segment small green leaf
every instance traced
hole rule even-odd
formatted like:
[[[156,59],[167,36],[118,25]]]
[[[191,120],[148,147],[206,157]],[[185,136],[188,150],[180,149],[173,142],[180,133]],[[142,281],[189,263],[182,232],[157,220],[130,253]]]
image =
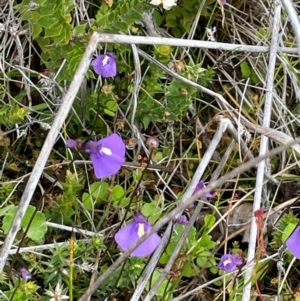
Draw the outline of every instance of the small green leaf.
[[[59,20],[56,18],[52,16],[42,16],[37,22],[37,24],[41,26],[46,29],[48,29],[52,28],[58,24],[59,24]]]
[[[13,207],[15,206],[13,205],[9,205],[5,207],[0,209],[0,216],[2,216],[6,215],[7,212]]]
[[[148,127],[151,121],[151,119],[149,115],[144,115],[142,118],[142,122],[144,126],[145,131]]]
[[[153,203],[147,203],[143,205],[141,211],[143,215],[147,217],[152,215],[155,209],[156,205]]]
[[[44,237],[44,236],[47,231],[46,219],[43,213],[39,211],[35,212],[35,210],[36,211],[34,206],[29,205],[24,217],[22,220],[21,225],[22,230],[25,232],[28,226],[30,221],[31,221],[31,223],[27,233],[27,237],[28,237],[34,241],[39,242],[41,242]],[[7,234],[10,227],[13,219],[17,210],[17,206],[13,206],[13,208],[12,206],[5,217],[4,216],[2,228],[5,234]],[[33,219],[32,218],[34,212],[35,214]]]
[[[119,185],[115,185],[112,190],[111,193],[111,197],[113,201],[117,201],[121,199],[125,194],[124,189]]]
[[[165,279],[161,284],[157,290],[156,292],[156,296],[165,296],[168,290],[166,290],[168,283],[169,283],[167,279]],[[156,270],[155,270],[153,274],[152,273],[151,281],[148,282],[146,286],[147,290],[151,289],[150,288],[150,283],[152,284],[156,282],[160,276],[161,275],[160,271]]]
[[[164,18],[162,14],[157,11],[159,10],[154,10],[153,15],[153,19],[157,27],[161,26],[162,22],[163,24]]]
[[[27,11],[23,14],[22,18],[23,20],[27,20],[30,21],[31,24],[35,24],[39,19],[40,17],[40,13],[36,11],[29,11],[31,10]]]
[[[55,2],[57,1],[47,1],[47,5],[46,6],[42,6],[40,9],[40,11],[41,15],[45,17],[45,16],[49,16],[50,17],[54,15],[56,11],[56,4]]]
[[[86,29],[86,25],[88,24],[84,23],[86,24],[81,24],[75,27],[73,31],[73,34],[76,35],[80,35],[85,34]]]
[[[178,21],[176,20],[168,20],[165,25],[166,27],[175,28],[178,26]]]
[[[184,265],[184,266],[181,272],[181,276],[186,277],[192,277],[196,276],[197,272],[195,268],[195,267],[192,266],[191,263],[187,262]]]
[[[114,100],[109,100],[111,101],[107,101],[106,106],[108,110],[115,112],[117,110],[118,106],[116,101]]]
[[[86,210],[92,211],[94,208],[93,203],[94,205],[94,201],[93,199],[89,193],[84,192],[82,196],[82,202]]]
[[[105,109],[104,108],[104,113],[110,116],[114,117],[115,115],[115,113],[109,110]]]
[[[292,233],[297,225],[296,225],[292,223],[291,223],[289,224],[288,224],[286,228],[284,230],[282,236],[282,242],[284,243]]]
[[[207,268],[211,266],[211,264],[208,260],[210,256],[211,258],[211,253],[207,251],[205,251],[201,253],[200,256],[197,257],[196,262],[199,267],[205,267]]]
[[[267,38],[267,31],[263,28],[259,28],[259,30],[257,30],[255,34],[259,39],[264,40]]]
[[[92,197],[98,201],[106,200],[107,199],[109,186],[108,183],[104,182],[94,182],[90,187],[90,192]]]
[[[202,246],[206,248],[206,249],[210,249],[214,248],[215,244],[216,244],[215,242],[210,239],[212,239],[211,235],[209,235],[205,233],[204,233],[201,238],[200,243],[199,241],[199,246]]]
[[[35,39],[42,51],[43,51],[42,56],[43,60],[46,61],[48,60],[49,55],[47,54],[46,53],[48,49],[49,48],[47,48],[50,43],[50,39],[48,38],[44,38],[40,36],[37,36],[36,39]],[[47,59],[46,57],[47,55]]]
[[[54,42],[57,44],[66,45],[70,41],[71,37],[71,33],[70,28],[65,26],[61,32],[60,35],[55,36],[57,37],[53,37]]]
[[[123,198],[120,200],[113,202],[113,206],[119,208],[117,207],[122,208],[128,206],[131,198],[125,198],[127,197]]]
[[[161,215],[161,211],[162,211],[160,207],[158,206],[158,202],[156,201],[152,201],[154,202],[144,204],[142,207],[141,211],[143,215],[145,215],[148,219],[148,221],[152,224],[153,224],[158,220]]]
[[[36,23],[33,27],[32,38],[35,39],[37,38],[42,31],[42,27],[37,24]]]
[[[248,65],[247,61],[243,61],[240,65],[241,70],[243,78],[244,77],[250,77],[251,75],[251,70],[249,64]]]
[[[47,2],[48,1],[50,0],[35,0],[34,2],[37,4],[41,5],[39,6],[44,6]]]
[[[60,35],[63,29],[63,25],[60,24],[60,25],[55,28],[47,29],[46,27],[45,32],[45,37],[55,37]]]
[[[216,221],[216,217],[214,215],[210,214],[209,214],[205,216],[204,221],[205,225],[207,228],[208,229],[209,229],[214,225]]]
[[[27,233],[27,236],[31,239],[36,242],[38,242],[42,241],[44,237],[47,230],[46,220],[44,215],[42,212],[38,211],[35,215],[30,225],[30,227]],[[29,220],[25,222],[24,219],[22,222],[24,221],[24,225],[23,230],[25,233],[28,224],[29,222]]]
[[[251,73],[251,80],[252,80],[254,84],[256,84],[260,83],[260,79],[254,71]]]

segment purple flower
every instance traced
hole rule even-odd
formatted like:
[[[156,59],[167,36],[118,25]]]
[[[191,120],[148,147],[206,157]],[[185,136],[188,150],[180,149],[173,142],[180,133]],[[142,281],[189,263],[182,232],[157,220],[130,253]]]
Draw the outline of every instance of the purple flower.
[[[92,61],[92,63],[94,70],[97,74],[102,76],[106,78],[113,77],[115,77],[117,73],[116,63],[115,58],[115,54],[112,52],[108,52],[105,54],[99,55],[97,58]]]
[[[242,264],[243,264],[243,258],[238,254],[233,254],[235,255],[229,254],[223,254],[218,265],[218,268],[225,271],[229,272],[233,271],[236,267]]]
[[[296,258],[300,259],[300,248],[299,244],[300,240],[300,227],[298,226],[295,230],[289,237],[286,241],[286,246],[288,249]]]
[[[123,141],[118,134],[113,134],[109,136],[98,141],[90,141],[84,144],[83,147],[84,151],[90,154],[91,159],[93,163],[95,175],[99,179],[103,178],[108,177],[117,173],[120,169],[122,165],[125,161],[125,145]]]
[[[183,225],[188,224],[188,220],[186,216],[187,215],[182,214],[184,215],[181,215],[180,217],[173,219],[173,223],[176,224],[181,224]]]
[[[120,169],[122,165],[125,161],[125,145],[121,137],[117,134],[113,134],[109,136],[98,141],[89,141],[83,144],[81,140],[74,140],[72,139],[68,140],[66,146],[70,148],[76,147],[80,148],[87,153],[89,153],[94,167],[95,176],[100,179],[111,176],[117,173]]]
[[[151,225],[147,221],[143,214],[136,214],[133,218],[133,222],[132,222],[122,229],[118,231],[115,235],[115,240],[121,249],[125,251],[130,247],[146,232],[151,229]],[[157,233],[153,233],[141,244],[130,254],[137,257],[142,257],[150,255],[157,247],[161,241],[160,237]]]
[[[66,142],[66,146],[69,148],[76,148],[76,147],[80,148],[82,145],[82,141],[79,139],[73,140],[75,139],[68,139]]]
[[[29,280],[33,278],[32,277],[31,273],[24,267],[21,267],[18,271],[18,273],[22,279],[25,279],[23,280],[27,281]]]
[[[201,180],[200,180],[195,189],[193,193],[193,195],[195,194],[206,187],[203,181]],[[214,196],[210,193],[208,192],[203,195],[207,198],[211,198]]]

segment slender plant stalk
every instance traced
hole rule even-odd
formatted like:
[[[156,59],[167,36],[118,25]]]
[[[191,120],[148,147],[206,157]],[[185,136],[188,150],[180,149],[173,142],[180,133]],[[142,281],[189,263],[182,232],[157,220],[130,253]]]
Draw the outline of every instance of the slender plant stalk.
[[[72,232],[70,242],[70,264],[69,281],[69,300],[72,301],[73,299],[73,281],[74,263],[74,232]]]

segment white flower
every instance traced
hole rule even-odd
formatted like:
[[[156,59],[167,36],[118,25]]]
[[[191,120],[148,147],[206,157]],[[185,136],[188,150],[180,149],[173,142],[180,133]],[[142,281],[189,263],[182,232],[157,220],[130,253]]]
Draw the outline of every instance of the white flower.
[[[162,2],[162,0],[152,0],[150,3],[150,4],[155,5],[160,5]]]
[[[48,301],[55,301],[68,300],[69,298],[68,296],[64,295],[62,295],[62,289],[61,291],[60,286],[58,282],[57,284],[54,292],[50,291],[46,291],[46,294],[51,297],[53,297]]]
[[[153,0],[149,3],[153,5],[158,5],[163,4],[163,8],[166,10],[168,10],[172,8],[172,7],[177,5],[177,0]]]

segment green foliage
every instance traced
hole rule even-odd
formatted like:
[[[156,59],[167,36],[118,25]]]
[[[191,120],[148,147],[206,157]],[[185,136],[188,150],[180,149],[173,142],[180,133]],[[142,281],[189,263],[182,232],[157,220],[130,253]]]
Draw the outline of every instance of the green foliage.
[[[121,31],[127,33],[129,28],[131,28],[134,24],[136,22],[143,20],[142,13],[152,8],[146,1],[133,0],[125,1],[117,1],[119,2],[114,1],[114,6],[110,7],[106,5],[101,5],[96,15],[96,20],[92,28],[101,32],[117,32]]]
[[[210,235],[204,234],[202,235],[201,239],[197,240],[196,235],[196,230],[193,226],[189,233],[185,243],[179,253],[186,256],[185,260],[180,260],[182,261],[181,266],[182,267],[181,276],[192,277],[196,275],[199,268],[209,268],[212,273],[216,273],[216,263],[213,255],[211,252],[215,245]],[[178,242],[185,228],[183,225],[174,225],[174,230],[172,236],[168,245],[165,251],[159,262],[163,264],[167,262]],[[197,263],[197,267],[192,263],[195,259]],[[181,258],[180,255],[178,261]]]
[[[266,28],[259,28],[256,32],[256,36],[260,39],[264,41],[269,39],[270,37],[271,31],[269,30],[264,29]]]
[[[38,211],[35,213],[35,207],[30,205],[27,210],[23,219],[21,223],[21,229],[25,232],[29,226],[26,236],[32,240],[38,243],[42,242],[47,231],[46,219],[44,214],[42,212]],[[9,206],[9,208],[3,219],[2,229],[6,235],[10,227],[13,219],[17,210],[17,206]],[[31,217],[35,214],[33,218]]]
[[[62,1],[58,0],[50,1],[39,0],[34,2],[38,5],[33,11],[30,7],[31,1],[27,0],[23,0],[19,9],[22,14],[22,19],[27,22],[25,25],[32,34],[32,38],[37,42],[42,51],[41,56],[48,69],[56,72],[62,65],[65,59],[66,61],[61,71],[61,72],[56,79],[59,83],[62,79],[70,81],[81,59],[86,47],[85,43],[86,25],[82,24],[73,27],[71,23],[73,11],[75,7],[74,2],[70,0],[66,0]],[[90,71],[87,76],[93,77],[93,75]],[[79,36],[82,40],[75,39]]]
[[[14,185],[11,183],[1,183],[0,186],[0,200],[2,204],[11,193],[13,191]],[[8,208],[8,206],[3,207],[5,208],[0,209],[0,213],[1,211],[2,210]],[[1,217],[1,212],[0,215]],[[12,198],[11,199],[12,201]]]
[[[255,72],[247,62],[247,61],[244,60],[240,65],[242,76],[246,78],[250,78],[251,79],[253,83],[257,84],[260,80],[259,79]]]
[[[156,197],[155,198],[151,203],[147,203],[143,204],[141,211],[143,215],[147,217],[148,221],[152,224],[153,224],[160,218],[162,214],[162,209],[163,211],[161,200]]]
[[[166,76],[156,66],[151,66],[148,75],[143,82],[143,92],[141,93],[138,105],[137,116],[142,122],[146,130],[149,125],[150,121],[160,122],[173,120],[177,120],[186,113],[187,109],[198,92],[198,90],[183,82],[175,79],[171,80],[171,82],[163,86],[162,81],[162,78]],[[200,81],[200,84],[207,85],[212,79],[214,75],[212,67],[207,70],[203,68],[198,64],[193,66],[185,66],[185,70],[181,71],[181,75],[193,81]],[[169,54],[170,48],[168,47],[164,48],[162,47],[156,50],[156,55],[164,60]],[[166,56],[159,55],[159,53],[162,53]]]
[[[67,281],[69,273],[69,266],[66,261],[69,256],[70,251],[69,248],[69,244],[59,245],[55,243],[55,247],[50,250],[51,252],[51,256],[49,261],[43,263],[44,267],[40,266],[40,269],[44,269],[47,273],[46,272],[45,284],[50,284],[51,286],[55,286],[58,282],[61,283],[65,281]]]
[[[5,105],[0,108],[0,124],[1,124],[9,128],[19,123],[23,122],[25,118],[29,111],[28,108],[24,107],[22,107],[22,108],[17,105],[13,106],[7,105]]]
[[[102,203],[111,203],[115,207],[124,207],[129,204],[130,198],[126,197],[125,192],[122,186],[116,184],[110,191],[108,183],[102,181],[93,183],[90,187],[90,193],[83,193],[82,197],[82,201],[86,209],[92,211],[98,205]]]
[[[13,300],[16,301],[24,301],[37,300],[35,299],[39,297],[38,296],[37,292],[39,288],[40,287],[31,281],[27,282],[23,280],[20,280],[19,285],[17,285],[18,281],[16,283],[15,287],[11,286],[11,290],[9,291],[4,292],[7,297],[11,298],[13,294]]]
[[[82,201],[86,209],[92,211],[97,203],[104,202],[102,201],[107,201],[109,186],[106,182],[97,182],[93,183],[90,187],[90,193],[88,193],[84,192],[82,196]]]
[[[30,0],[24,0],[21,5],[20,10],[23,14],[22,13],[23,20],[29,21],[28,26],[29,29],[32,30],[32,36],[35,40],[43,31],[43,36],[45,39],[49,38],[53,41],[55,45],[62,44],[66,44],[70,42],[72,31],[72,27],[70,24],[72,20],[71,13],[75,6],[73,1],[67,0],[61,1],[57,0],[51,1],[38,0],[34,2],[39,5],[37,7],[34,11],[30,9]]]
[[[293,231],[298,222],[298,220],[293,213],[288,213],[283,215],[283,216],[279,221],[273,233],[273,238],[270,244],[274,249],[279,249]]]
[[[74,215],[78,208],[78,203],[76,199],[77,197],[77,193],[82,189],[82,185],[76,177],[76,176],[69,171],[66,172],[65,182],[61,182],[62,187],[63,185],[64,190],[62,195],[57,196],[56,200],[58,205],[52,207],[51,212],[47,216],[53,221],[60,221],[60,218],[63,219],[64,223],[70,223],[72,220],[73,215]]]
[[[198,0],[193,0],[189,1],[182,1],[182,2],[165,13],[165,26],[170,28],[172,35],[179,38],[186,32],[190,32],[192,24],[198,11],[201,4]],[[211,14],[212,9],[213,11],[213,6],[217,4],[217,2],[213,0],[206,0],[201,12],[201,16],[205,17],[209,17]],[[158,18],[154,18],[158,25],[162,21]]]
[[[165,296],[168,292],[167,288],[169,283],[168,279],[164,279],[156,292],[156,296],[161,296],[159,297]],[[150,282],[149,280],[146,286],[146,289],[150,290],[151,286],[150,285],[151,283],[155,283],[159,278],[161,275],[161,274],[163,271],[159,269],[157,269],[153,272]],[[173,296],[169,295],[166,299],[165,297],[164,300],[170,300],[169,298]]]

